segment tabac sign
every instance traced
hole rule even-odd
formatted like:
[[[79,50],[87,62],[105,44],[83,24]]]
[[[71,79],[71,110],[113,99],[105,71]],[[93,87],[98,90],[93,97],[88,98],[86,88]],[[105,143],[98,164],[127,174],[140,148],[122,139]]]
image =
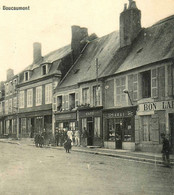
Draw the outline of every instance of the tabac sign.
[[[150,102],[144,103],[139,105],[139,110],[140,112],[145,111],[150,111],[161,110],[165,110],[174,109],[174,100],[171,100],[169,101],[154,102]]]

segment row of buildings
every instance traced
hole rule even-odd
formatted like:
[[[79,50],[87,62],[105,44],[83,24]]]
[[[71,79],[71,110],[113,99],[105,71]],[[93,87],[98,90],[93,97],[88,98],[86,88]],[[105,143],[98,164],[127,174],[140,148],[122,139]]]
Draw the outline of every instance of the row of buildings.
[[[130,0],[128,6],[125,4],[123,12],[120,15],[120,24],[118,32],[113,32],[100,38],[93,34],[89,36],[87,28],[82,28],[78,26],[72,26],[72,39],[71,44],[52,52],[42,58],[40,43],[34,43],[33,48],[33,63],[20,73],[15,76],[10,68],[7,72],[7,80],[0,83],[1,92],[0,95],[0,132],[1,136],[24,137],[32,137],[38,132],[44,129],[52,135],[56,134],[54,130],[73,131],[79,130],[82,136],[87,130],[87,145],[100,146],[111,148],[135,150],[161,152],[161,140],[160,135],[163,131],[170,137],[171,145],[174,149],[174,35],[174,15],[162,20],[150,27],[146,28],[141,28],[141,12],[137,7],[135,1]]]

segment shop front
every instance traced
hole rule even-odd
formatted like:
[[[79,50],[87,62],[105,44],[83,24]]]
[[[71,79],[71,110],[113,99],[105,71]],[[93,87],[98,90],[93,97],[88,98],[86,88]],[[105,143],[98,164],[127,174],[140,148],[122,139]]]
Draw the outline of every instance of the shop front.
[[[109,109],[103,110],[103,125],[104,133],[103,131],[104,141],[104,146],[105,148],[116,149],[120,149],[135,150],[135,116],[137,108],[137,106],[133,106],[131,107],[122,108],[116,109]]]
[[[87,107],[89,108],[79,108],[79,118],[81,137],[81,144],[84,146],[103,146],[102,131],[102,107],[91,108]]]
[[[136,134],[135,139],[136,145],[136,149],[139,150],[149,152],[156,152],[160,153],[162,148],[162,146],[161,133],[165,133],[169,140],[171,144],[172,151],[174,151],[174,100],[170,100],[166,101],[150,102],[141,103],[139,104],[136,119],[136,128],[135,126]]]
[[[75,139],[76,131],[78,131],[77,113],[77,112],[78,111],[73,111],[69,112],[61,112],[55,113],[55,132],[59,132],[60,134],[62,131],[62,135],[64,133],[66,133],[72,141],[72,144],[75,144]]]
[[[51,137],[52,133],[52,118],[51,111],[43,111],[41,112],[36,112],[24,113],[18,114],[19,120],[19,136],[25,138],[34,138],[34,137],[37,133],[41,133],[45,129],[49,136]]]

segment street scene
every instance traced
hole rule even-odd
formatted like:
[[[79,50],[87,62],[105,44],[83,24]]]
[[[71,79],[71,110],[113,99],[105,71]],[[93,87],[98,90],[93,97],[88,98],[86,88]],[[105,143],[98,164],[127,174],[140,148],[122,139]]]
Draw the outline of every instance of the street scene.
[[[0,142],[1,153],[0,170],[0,194],[7,195],[41,195],[39,194],[48,195],[66,195],[89,194],[94,195],[99,194],[103,195],[108,194],[131,194],[138,195],[142,194],[147,195],[165,195],[170,195],[174,194],[174,170],[151,163],[144,163],[122,159],[93,154],[89,154],[81,152],[76,152],[72,150],[68,154],[64,150],[48,148],[49,147],[38,148],[34,146],[30,146],[23,144],[13,144]]]
[[[163,1],[153,0],[118,0],[96,1],[82,0],[58,0],[50,2],[46,1],[42,2],[30,0],[27,5],[0,5],[0,12],[1,21],[0,42],[0,58],[1,62],[0,79],[0,195],[97,195],[151,195],[174,195],[174,40],[174,17],[173,13],[174,1],[168,0]]]

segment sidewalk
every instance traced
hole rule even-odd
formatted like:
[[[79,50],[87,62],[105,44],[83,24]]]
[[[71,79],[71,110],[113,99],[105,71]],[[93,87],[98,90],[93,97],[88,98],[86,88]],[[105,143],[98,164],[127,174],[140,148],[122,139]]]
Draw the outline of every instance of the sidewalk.
[[[73,152],[78,152],[89,153],[97,155],[102,155],[112,157],[125,159],[129,160],[133,160],[141,162],[155,163],[153,164],[158,165],[163,164],[161,154],[159,153],[154,153],[140,152],[136,152],[125,150],[117,150],[101,148],[92,147],[81,147],[73,146],[72,149]],[[20,140],[8,139],[0,139],[0,142],[9,143],[11,144],[26,145],[34,146],[34,139],[28,138],[24,138]],[[64,150],[64,148],[60,146],[54,147],[56,146],[48,146],[53,149]],[[172,166],[174,166],[174,155],[170,155],[171,163]]]

